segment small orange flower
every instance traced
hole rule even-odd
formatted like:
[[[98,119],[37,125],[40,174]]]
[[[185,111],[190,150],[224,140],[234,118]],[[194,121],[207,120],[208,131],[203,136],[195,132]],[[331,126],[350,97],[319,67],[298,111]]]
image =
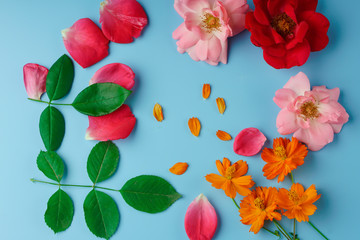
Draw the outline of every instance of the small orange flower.
[[[162,122],[164,118],[163,115],[163,113],[161,105],[160,105],[157,103],[154,105],[153,114],[157,121]]]
[[[200,122],[198,118],[193,117],[188,120],[188,125],[190,130],[193,135],[197,137],[198,136],[199,136],[201,128],[201,126]]]
[[[221,115],[222,114],[225,112],[226,106],[225,102],[223,98],[217,98],[216,101],[218,108],[219,111]]]
[[[232,138],[230,134],[224,131],[218,130],[216,133],[217,136],[220,140],[227,141],[231,140]]]
[[[204,84],[203,87],[202,91],[202,95],[204,99],[208,99],[210,95],[211,91],[211,89],[210,84]]]
[[[290,219],[296,218],[297,222],[305,221],[309,221],[309,216],[314,214],[317,208],[313,203],[317,201],[322,195],[318,195],[314,185],[311,185],[305,192],[303,186],[298,183],[294,183],[291,188],[290,191],[286,189],[280,189],[278,196],[278,203],[280,208],[287,210],[284,214],[286,216]]]
[[[212,186],[218,189],[223,189],[226,195],[231,198],[235,198],[237,193],[243,196],[246,196],[251,193],[250,188],[255,184],[251,176],[244,176],[248,170],[248,166],[246,162],[242,160],[240,160],[235,163],[231,165],[230,159],[224,158],[222,164],[220,160],[217,160],[216,163],[217,168],[221,176],[217,174],[209,174],[205,177],[208,182],[212,183]]]
[[[188,167],[188,164],[184,162],[180,162],[173,165],[174,166],[169,169],[170,172],[177,175],[181,175],[185,173]]]
[[[251,225],[250,231],[254,232],[256,235],[263,226],[265,220],[274,221],[272,219],[281,220],[281,213],[277,212],[278,208],[276,201],[278,193],[277,189],[273,187],[256,187],[250,194],[241,201],[239,211],[242,223],[246,225]]]
[[[264,149],[261,155],[262,159],[267,163],[263,168],[264,176],[268,179],[273,179],[278,175],[278,183],[284,180],[285,176],[289,174],[293,170],[304,163],[304,159],[307,155],[308,151],[305,145],[301,143],[295,138],[293,137],[291,141],[286,138],[280,138],[274,139],[273,145],[273,149],[265,148]]]

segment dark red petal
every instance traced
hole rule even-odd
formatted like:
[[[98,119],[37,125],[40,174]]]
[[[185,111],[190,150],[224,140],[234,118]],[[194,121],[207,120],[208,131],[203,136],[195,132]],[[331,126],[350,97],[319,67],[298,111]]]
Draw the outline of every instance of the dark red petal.
[[[273,17],[281,13],[285,12],[285,8],[287,8],[291,7],[292,8],[296,8],[297,6],[297,0],[268,0],[267,5],[268,10],[270,15]]]
[[[87,130],[86,129],[86,134],[85,139],[90,140],[95,140],[102,141],[123,139],[127,138],[130,134],[135,126],[136,120],[128,105],[123,104],[120,108],[113,112],[107,115],[96,117],[89,116],[89,126]]]
[[[272,29],[271,27],[262,25],[257,22],[254,16],[254,12],[248,12],[246,16],[245,27],[251,32],[251,36],[250,38],[253,44],[257,46],[269,46],[274,44],[275,43],[272,35]]]
[[[299,43],[303,42],[304,39],[308,31],[308,25],[307,23],[303,21],[296,27],[294,35],[294,39],[293,39],[286,44],[286,49],[290,49],[294,47]]]
[[[118,63],[114,63],[106,65],[98,70],[91,79],[90,81],[90,85],[95,83],[99,83],[110,82],[115,83],[129,90],[133,87],[135,82],[134,81],[135,75],[131,68],[128,66],[124,64]]]
[[[254,0],[255,9],[254,11],[254,15],[258,23],[265,25],[270,25],[271,20],[269,19],[271,18],[268,12],[267,7],[266,1],[260,0]]]
[[[318,2],[318,0],[298,0],[298,5],[296,10],[299,14],[300,13],[304,11],[316,11],[317,6]]]
[[[109,41],[103,34],[100,29],[93,21],[88,18],[83,18],[75,22],[72,27],[63,30],[62,34],[65,47],[74,60],[80,65],[84,68],[86,68],[98,62],[104,58],[108,55],[108,45]]]
[[[296,66],[300,66],[304,64],[307,60],[310,54],[310,47],[308,41],[305,39],[303,43],[297,44],[296,47],[286,51],[285,55],[282,57],[271,55],[272,52],[269,51],[270,48],[265,50],[263,47],[265,53],[263,53],[265,61],[270,65],[275,68],[277,69],[286,68],[290,68]]]
[[[311,11],[306,11],[304,12],[303,12],[299,15],[303,21],[306,21],[309,26],[309,29],[307,33],[306,38],[309,42],[311,49],[311,51],[319,51],[325,48],[327,45],[329,41],[327,34],[330,24],[328,20],[325,16],[320,13],[318,13]]]
[[[140,36],[143,29],[147,24],[148,20],[145,12],[141,5],[135,0],[106,0],[101,3],[100,12],[100,21],[102,28],[104,34],[110,41],[118,43],[129,43],[133,42],[133,38],[136,38]]]

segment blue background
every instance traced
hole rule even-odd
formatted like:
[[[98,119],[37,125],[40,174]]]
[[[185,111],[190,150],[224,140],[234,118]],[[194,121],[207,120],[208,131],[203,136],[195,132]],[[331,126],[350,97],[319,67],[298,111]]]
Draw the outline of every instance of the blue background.
[[[61,101],[69,104],[81,90],[85,88],[95,71],[108,63],[119,62],[129,65],[136,74],[136,84],[132,95],[127,102],[137,118],[137,124],[132,134],[125,140],[116,141],[121,155],[119,169],[113,177],[99,185],[119,189],[130,178],[143,174],[154,174],[167,179],[184,197],[163,213],[153,215],[139,212],[128,206],[119,194],[108,192],[118,204],[121,216],[120,227],[112,239],[187,239],[183,224],[185,212],[191,201],[202,192],[207,196],[218,212],[219,226],[214,239],[276,239],[262,230],[257,236],[249,232],[249,227],[240,223],[240,218],[231,200],[224,195],[223,191],[212,188],[204,178],[207,173],[217,173],[214,160],[226,157],[233,161],[244,159],[249,163],[249,171],[258,185],[272,185],[278,187],[290,187],[289,179],[280,184],[264,179],[261,170],[264,164],[259,155],[249,158],[236,155],[232,149],[233,142],[222,142],[214,135],[218,129],[226,130],[234,137],[245,127],[258,127],[268,138],[267,147],[278,134],[275,125],[276,117],[280,109],[272,101],[275,91],[283,86],[290,77],[303,70],[308,76],[312,85],[326,85],[330,88],[339,87],[341,91],[340,102],[350,114],[350,119],[340,134],[336,135],[334,141],[319,152],[310,152],[305,163],[294,172],[296,180],[307,187],[314,183],[322,196],[317,203],[318,210],[310,219],[331,239],[358,239],[359,192],[358,187],[360,115],[360,101],[358,72],[360,63],[358,2],[353,0],[348,2],[319,0],[318,10],[330,20],[331,26],[329,30],[330,42],[324,51],[312,53],[306,65],[288,70],[275,70],[264,62],[261,49],[252,45],[249,39],[250,33],[245,31],[230,40],[228,64],[214,67],[202,62],[195,62],[186,54],[179,54],[171,34],[183,20],[174,10],[172,0],[160,0],[152,1],[140,0],[149,17],[149,23],[141,37],[131,44],[125,45],[110,43],[110,56],[85,70],[75,63],[75,79],[71,93]],[[49,1],[40,0],[24,1],[1,1],[0,16],[1,21],[0,58],[1,77],[0,160],[0,238],[4,240],[37,239],[97,239],[87,228],[83,215],[82,204],[89,189],[73,188],[63,188],[70,194],[76,208],[71,228],[55,236],[42,219],[48,198],[57,190],[54,186],[30,183],[30,178],[46,179],[36,166],[36,158],[40,150],[45,150],[38,131],[39,116],[46,105],[28,101],[23,84],[22,69],[23,65],[30,62],[41,64],[49,68],[56,59],[66,52],[59,31],[70,26],[78,19],[87,17],[98,23],[100,1],[79,0]],[[80,114],[70,107],[59,107],[66,119],[66,133],[63,143],[58,152],[66,162],[67,172],[63,183],[90,184],[86,169],[87,156],[96,142],[83,140],[88,123],[87,117]],[[203,126],[200,137],[196,138],[189,133],[186,120],[197,115]],[[319,235],[305,222],[297,225],[301,239],[322,239]],[[189,163],[189,170],[182,176],[171,175],[168,170],[173,164],[180,161]],[[164,107],[165,122],[157,123],[152,115],[152,108],[157,101]],[[228,108],[224,115],[219,115],[215,101],[216,97],[224,97]],[[212,87],[211,99],[203,100],[201,94],[202,83],[210,83]],[[283,220],[284,225],[290,231],[291,221]]]

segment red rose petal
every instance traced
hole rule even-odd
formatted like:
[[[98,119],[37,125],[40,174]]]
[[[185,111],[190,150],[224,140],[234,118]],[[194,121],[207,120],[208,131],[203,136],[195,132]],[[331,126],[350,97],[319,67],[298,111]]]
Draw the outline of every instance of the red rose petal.
[[[135,0],[106,0],[101,3],[100,12],[100,21],[102,28],[104,34],[110,41],[118,43],[129,43],[133,42],[133,38],[139,37],[143,28],[147,25],[148,21],[146,14],[144,10],[140,4]]]
[[[297,6],[297,12],[308,11],[316,11],[317,6],[318,2],[318,0],[297,0],[298,5]]]
[[[46,93],[46,78],[48,73],[48,69],[40,65],[32,63],[27,63],[29,64],[24,65],[23,70],[24,84],[29,98],[34,99],[40,100],[41,96],[45,91]]]
[[[245,23],[245,28],[247,29],[251,32],[251,36],[250,38],[252,43],[257,46],[269,46],[275,44],[272,33],[272,29],[268,26],[263,25],[257,22],[254,15],[254,12],[248,12],[246,16]]]
[[[235,138],[233,148],[235,153],[236,153],[243,156],[251,156],[255,155],[260,151],[264,144],[266,140],[266,138],[263,133],[261,133],[258,129],[254,128],[246,128],[241,131]]]
[[[115,83],[129,90],[133,87],[135,82],[134,81],[135,74],[134,73],[130,67],[124,64],[118,63],[114,63],[106,65],[98,70],[91,79],[90,81],[90,85],[96,83],[110,82]]]
[[[189,206],[186,213],[185,218],[185,229],[188,236],[190,240],[211,240],[216,230],[217,226],[217,218],[216,211],[206,197],[201,193]]]
[[[90,140],[95,140],[102,141],[113,140],[124,139],[128,137],[132,131],[136,123],[136,119],[129,107],[125,103],[118,109],[110,114],[98,117],[89,116],[89,126],[86,131],[85,139]]]
[[[65,47],[74,60],[80,65],[84,68],[86,68],[98,62],[104,58],[108,55],[108,45],[109,41],[103,34],[100,29],[93,21],[88,18],[83,18],[75,22],[72,27],[62,30],[62,34]]]

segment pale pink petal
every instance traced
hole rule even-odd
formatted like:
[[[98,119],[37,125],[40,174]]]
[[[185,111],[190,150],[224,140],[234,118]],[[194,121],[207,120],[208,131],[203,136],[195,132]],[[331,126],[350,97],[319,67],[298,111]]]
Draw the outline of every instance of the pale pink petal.
[[[213,37],[209,40],[208,51],[208,60],[213,62],[217,62],[218,63],[219,61],[222,49],[222,46],[220,41],[217,37]]]
[[[136,121],[135,117],[132,113],[129,107],[124,103],[120,108],[113,112],[107,115],[96,117],[89,116],[89,126],[86,131],[85,139],[89,140],[93,140],[104,141],[111,140],[124,139],[128,137],[132,131],[135,125]]]
[[[190,31],[186,29],[185,24],[186,23],[182,23],[173,33],[173,38],[180,41],[177,41],[177,43],[176,43],[179,49],[181,49],[180,53],[184,53],[186,50],[187,49],[194,46],[200,39],[197,35]]]
[[[101,83],[108,82],[115,83],[129,90],[133,87],[135,82],[134,81],[135,74],[134,73],[130,67],[124,64],[118,63],[114,63],[106,65],[98,70],[91,79],[90,81],[90,85],[96,83]]]
[[[296,93],[292,90],[290,89],[284,88],[276,91],[275,96],[273,99],[273,100],[277,105],[278,107],[283,108],[287,107],[289,104],[293,102],[296,97]]]
[[[199,12],[203,9],[206,8],[210,8],[210,1],[206,0],[175,0],[174,5],[175,10],[176,10],[181,17],[185,18],[185,13],[188,12]],[[210,0],[212,1],[214,0]]]
[[[314,86],[312,89],[313,92],[321,93],[325,93],[329,95],[329,99],[334,101],[338,101],[340,94],[340,89],[338,88],[331,89],[327,89],[326,86]]]
[[[303,95],[306,91],[310,91],[310,83],[308,77],[302,72],[300,72],[296,75],[291,77],[287,83],[285,84],[283,88],[291,89],[292,90],[299,96]]]
[[[227,60],[228,48],[228,41],[223,41],[225,42],[221,42],[222,48],[220,58],[220,62],[224,63],[222,64],[227,64]]]
[[[88,18],[84,18],[77,21],[69,28],[62,30],[62,35],[65,47],[74,60],[81,66],[84,68],[86,68],[98,62],[104,58],[108,55],[108,44],[109,42],[103,34],[100,29],[93,21]]]
[[[196,44],[195,49],[196,47],[196,54],[198,58],[202,61],[204,61],[208,59],[208,53],[209,45],[208,47],[209,41],[205,41],[201,40]]]
[[[341,104],[336,101],[330,101],[327,103],[319,103],[318,109],[321,115],[318,119],[319,122],[324,123],[345,124],[348,120],[349,116],[344,108]]]
[[[341,124],[330,124],[334,131],[334,133],[339,133],[341,130],[344,124],[343,123]]]
[[[234,36],[241,32],[245,29],[245,19],[246,13],[250,10],[246,0],[223,0],[223,4],[225,7],[229,16],[230,16],[230,20],[229,24],[232,30],[232,35],[230,36]]]
[[[297,120],[296,113],[288,111],[286,108],[283,108],[279,113],[277,117],[276,124],[278,131],[281,135],[287,135],[292,133],[296,131],[299,127],[297,123]]]
[[[23,75],[25,88],[29,98],[39,100],[44,92],[46,92],[46,78],[48,73],[48,69],[40,65],[32,63],[29,63],[23,66]]]
[[[333,129],[331,125],[327,123],[324,124],[316,122],[317,121],[312,121],[310,128],[306,129],[299,128],[294,134],[293,137],[297,138],[300,141],[306,144],[307,144],[308,148],[313,151],[317,151],[323,148],[324,146],[333,141],[334,133]]]
[[[266,138],[263,133],[261,133],[258,129],[254,128],[246,128],[241,131],[235,138],[233,148],[235,153],[236,153],[243,156],[251,156],[255,155],[260,151],[264,144],[266,140]]]
[[[217,217],[216,212],[214,208],[208,200],[203,194],[200,194],[189,206],[186,213],[185,218],[185,229],[188,236],[190,240],[211,240],[216,231],[217,225]]]
[[[100,21],[103,33],[110,41],[118,43],[131,43],[136,38],[140,36],[143,29],[147,24],[148,22],[147,16],[142,6],[135,0],[106,0],[101,3],[100,12]]]

